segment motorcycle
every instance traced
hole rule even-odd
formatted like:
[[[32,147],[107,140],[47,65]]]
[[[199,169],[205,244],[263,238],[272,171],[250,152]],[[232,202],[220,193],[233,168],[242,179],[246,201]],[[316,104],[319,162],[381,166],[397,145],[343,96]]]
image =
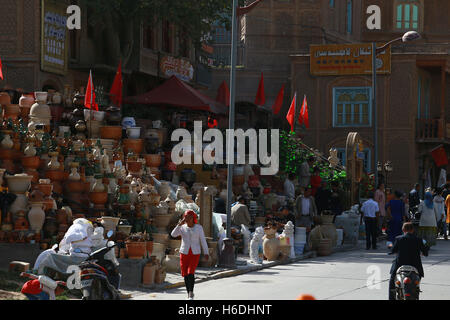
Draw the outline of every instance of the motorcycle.
[[[121,276],[118,270],[119,263],[115,257],[113,249],[118,245],[113,242],[109,241],[104,248],[102,248],[90,254],[88,258],[79,265],[81,282],[82,300],[120,300],[120,291],[119,291]],[[113,232],[109,231],[107,236],[110,238]]]
[[[419,300],[420,288],[420,276],[418,271],[415,267],[408,265],[404,265],[397,270],[395,284],[396,300]]]

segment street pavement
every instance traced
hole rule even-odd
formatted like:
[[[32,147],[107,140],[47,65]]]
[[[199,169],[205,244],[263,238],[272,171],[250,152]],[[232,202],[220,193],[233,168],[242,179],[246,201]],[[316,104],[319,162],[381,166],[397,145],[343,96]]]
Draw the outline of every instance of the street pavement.
[[[360,243],[359,248],[351,251],[338,252],[326,257],[313,257],[289,264],[276,265],[271,267],[231,277],[214,279],[195,284],[195,300],[292,300],[301,294],[312,294],[317,300],[386,300],[388,296],[389,271],[394,256],[388,255],[385,241],[381,241],[377,250],[365,250],[365,246]],[[438,240],[438,244],[431,249],[428,257],[422,257],[425,273],[421,286],[422,292],[420,300],[445,300],[450,299],[450,241]],[[187,295],[184,286],[157,292],[133,292],[133,300],[185,300]]]

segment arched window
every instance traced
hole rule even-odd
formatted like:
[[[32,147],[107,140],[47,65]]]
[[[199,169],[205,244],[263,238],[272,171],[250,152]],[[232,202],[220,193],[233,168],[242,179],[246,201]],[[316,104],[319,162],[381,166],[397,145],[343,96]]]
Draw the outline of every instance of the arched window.
[[[417,0],[398,0],[394,2],[395,8],[394,6],[395,18],[395,28],[401,30],[419,30],[420,26],[421,9],[422,7],[421,2]]]

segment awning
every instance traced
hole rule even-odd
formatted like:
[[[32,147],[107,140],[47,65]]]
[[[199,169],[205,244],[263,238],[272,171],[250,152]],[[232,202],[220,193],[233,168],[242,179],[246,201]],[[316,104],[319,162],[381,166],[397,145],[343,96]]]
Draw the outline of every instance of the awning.
[[[214,114],[227,114],[229,108],[201,93],[179,79],[175,76],[172,76],[161,85],[147,93],[138,96],[126,97],[123,102],[130,104],[158,105],[163,106],[169,106],[210,112]]]

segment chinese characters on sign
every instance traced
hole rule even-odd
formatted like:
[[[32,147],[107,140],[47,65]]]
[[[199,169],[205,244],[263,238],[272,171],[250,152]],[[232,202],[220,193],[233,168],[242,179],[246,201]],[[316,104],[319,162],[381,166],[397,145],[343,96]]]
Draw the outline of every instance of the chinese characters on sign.
[[[161,60],[160,67],[161,71],[165,76],[169,77],[173,75],[177,76],[179,78],[184,81],[192,81],[194,77],[194,69],[192,65],[189,61],[182,59],[178,59],[170,56],[166,56]]]
[[[42,26],[41,49],[41,69],[44,71],[65,75],[67,71],[67,56],[68,52],[67,45],[68,47],[66,6],[63,5],[53,0],[43,0],[42,11]]]
[[[366,44],[329,45],[310,45],[310,70],[311,74],[316,76],[335,75],[372,75],[372,43]],[[377,55],[377,74],[390,74],[391,70],[391,52],[389,48]]]

